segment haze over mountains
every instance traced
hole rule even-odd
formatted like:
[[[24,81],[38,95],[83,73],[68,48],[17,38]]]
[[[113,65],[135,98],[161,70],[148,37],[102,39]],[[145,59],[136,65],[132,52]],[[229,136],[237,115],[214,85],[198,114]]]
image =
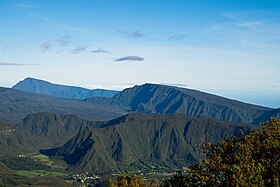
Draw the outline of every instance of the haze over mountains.
[[[54,85],[47,82],[29,78],[16,85],[28,85],[26,91],[7,88],[0,88],[0,154],[4,155],[40,152],[53,157],[62,159],[69,164],[69,171],[78,172],[98,172],[103,173],[117,171],[145,169],[178,168],[195,162],[204,157],[198,145],[208,142],[218,142],[232,135],[238,135],[240,130],[245,132],[256,129],[259,123],[268,120],[271,116],[280,117],[280,110],[249,104],[194,90],[155,84],[146,84],[125,89],[111,97],[93,97],[79,100],[77,94],[81,97],[85,94],[78,94],[77,87]],[[51,90],[59,88],[54,97],[49,95]],[[72,95],[75,99],[65,99],[63,93],[70,93],[66,96]],[[35,93],[33,88],[40,88],[40,93]]]
[[[63,85],[53,84],[49,82],[37,79],[31,78],[27,78],[13,86],[14,89],[31,92],[44,94],[46,95],[70,99],[84,99],[94,97],[111,97],[115,95],[119,91],[109,90],[99,89],[95,89],[91,90],[79,87],[71,86],[67,86]]]
[[[118,108],[102,106],[100,105],[93,105],[89,103],[78,101],[80,100],[74,100],[58,98],[40,94],[26,92],[8,88],[0,88],[0,120],[4,122],[15,124],[20,122],[23,118],[30,114],[41,112],[55,112],[59,114],[75,114],[85,119],[92,120],[109,120],[118,117],[127,113],[123,110]]]

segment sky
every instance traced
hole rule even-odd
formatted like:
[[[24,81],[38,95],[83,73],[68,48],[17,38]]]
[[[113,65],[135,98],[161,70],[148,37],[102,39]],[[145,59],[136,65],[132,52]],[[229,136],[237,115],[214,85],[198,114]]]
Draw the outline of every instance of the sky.
[[[32,77],[60,84],[80,86],[88,88],[100,88],[120,90],[129,87],[146,83],[166,84],[199,90],[250,103],[277,108],[280,108],[280,0],[154,0],[30,0],[0,0],[0,87],[11,87],[19,81],[27,77]]]

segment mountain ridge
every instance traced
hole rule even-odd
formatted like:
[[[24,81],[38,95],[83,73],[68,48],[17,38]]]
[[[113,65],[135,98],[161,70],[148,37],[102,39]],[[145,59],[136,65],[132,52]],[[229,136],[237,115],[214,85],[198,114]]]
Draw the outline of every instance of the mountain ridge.
[[[238,122],[253,123],[256,118],[273,109],[270,108],[259,106],[238,101],[195,90],[170,86],[154,84],[146,84],[125,89],[111,98],[93,98],[83,100],[94,104],[99,104],[115,106],[129,106],[131,111],[135,112],[154,113],[166,114],[177,113],[192,115],[197,115],[209,117],[225,121],[233,121]]]
[[[73,114],[77,115],[82,118],[89,120],[96,121],[105,121],[119,117],[127,113],[125,110],[118,108],[103,106],[96,104],[95,105],[78,100],[58,98],[46,95],[34,93],[27,92],[9,88],[4,88],[0,87],[0,120],[2,123],[13,124],[15,125],[28,115],[30,114],[42,112],[52,112],[60,114]]]
[[[18,154],[34,152],[38,151],[43,148],[53,148],[61,146],[74,136],[83,128],[87,127],[92,128],[101,127],[104,122],[100,121],[91,121],[85,120],[75,115],[69,114],[63,115],[50,112],[40,112],[42,113],[31,114],[27,115],[22,121],[13,127],[7,125],[0,128],[0,154],[11,154],[18,153]]]
[[[92,90],[76,86],[72,86],[56,84],[46,81],[38,79],[28,77],[18,83],[11,88],[15,89],[34,93],[38,93],[48,95],[50,96],[63,98],[70,99],[84,99],[94,97],[111,97],[115,95],[119,91],[100,89],[92,89]]]

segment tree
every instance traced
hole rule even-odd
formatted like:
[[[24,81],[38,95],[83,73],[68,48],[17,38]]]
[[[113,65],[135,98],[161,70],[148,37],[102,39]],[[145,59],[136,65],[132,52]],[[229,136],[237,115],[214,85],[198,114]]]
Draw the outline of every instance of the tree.
[[[170,179],[165,181],[163,186],[177,186],[177,182],[181,181],[180,186],[215,186],[219,187],[226,186],[269,186],[280,186],[280,127],[280,121],[273,117],[270,122],[267,122],[261,125],[261,128],[246,135],[241,132],[241,137],[231,137],[227,140],[223,141],[218,144],[209,143],[203,147],[206,154],[206,159],[205,159],[191,167],[187,173],[187,175],[177,174]]]
[[[147,186],[143,180],[141,176],[135,175],[130,176],[124,175],[120,175],[120,177],[119,175],[115,181],[111,181],[110,183],[110,187],[147,187]]]

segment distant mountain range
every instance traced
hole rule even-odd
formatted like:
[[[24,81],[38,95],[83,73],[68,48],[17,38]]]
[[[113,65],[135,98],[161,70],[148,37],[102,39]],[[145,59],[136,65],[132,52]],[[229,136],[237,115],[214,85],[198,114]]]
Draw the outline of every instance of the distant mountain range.
[[[270,108],[264,107],[245,103],[206,93],[194,90],[163,85],[151,84],[146,84],[139,86],[135,86],[132,88],[128,88],[117,94],[111,98],[94,98],[86,99],[85,102],[89,102],[93,104],[97,104],[115,106],[123,106],[130,107],[130,110],[136,112],[170,114],[176,113],[199,116],[204,116],[225,121],[231,121],[249,123],[253,123],[255,119],[259,117],[267,112],[273,110]]]
[[[42,153],[54,157],[61,158],[72,166],[68,169],[78,172],[85,171],[97,173],[104,172],[122,171],[129,168],[135,170],[142,168],[159,169],[162,167],[167,168],[179,168],[193,163],[203,157],[200,147],[201,143],[212,142],[218,142],[226,138],[230,135],[239,135],[240,130],[245,132],[256,128],[256,126],[232,122],[224,122],[204,117],[194,117],[177,114],[147,114],[136,113],[129,114],[118,119],[110,122],[102,128],[84,128],[74,137],[61,147],[53,149],[41,150]]]
[[[73,114],[77,115],[82,118],[90,120],[108,120],[116,118],[121,116],[127,113],[123,108],[117,107],[112,107],[82,102],[80,100],[76,100],[57,98],[45,95],[16,90],[17,89],[3,88],[0,87],[0,122],[10,124],[16,124],[20,122],[24,118],[30,114],[42,112],[54,112],[60,114]]]
[[[17,121],[23,119],[27,114],[42,112],[53,112],[65,114],[75,114],[89,120],[107,120],[115,118],[130,112],[156,113],[163,114],[171,114],[176,113],[197,116],[204,116],[217,119],[224,121],[229,121],[258,124],[265,119],[269,119],[271,116],[277,116],[277,112],[271,112],[276,109],[249,104],[194,90],[163,85],[151,84],[146,84],[129,88],[118,93],[111,98],[105,97],[94,97],[81,100],[75,100],[56,98],[40,94],[21,92],[14,89],[10,89],[0,88],[0,109],[0,119],[9,118],[10,121]]]
[[[94,89],[92,90],[79,87],[71,86],[67,86],[63,85],[53,84],[49,82],[37,79],[31,78],[27,78],[13,86],[14,89],[30,92],[43,94],[51,96],[56,97],[71,99],[84,99],[94,97],[111,97],[115,95],[119,91],[110,90],[98,89]]]

